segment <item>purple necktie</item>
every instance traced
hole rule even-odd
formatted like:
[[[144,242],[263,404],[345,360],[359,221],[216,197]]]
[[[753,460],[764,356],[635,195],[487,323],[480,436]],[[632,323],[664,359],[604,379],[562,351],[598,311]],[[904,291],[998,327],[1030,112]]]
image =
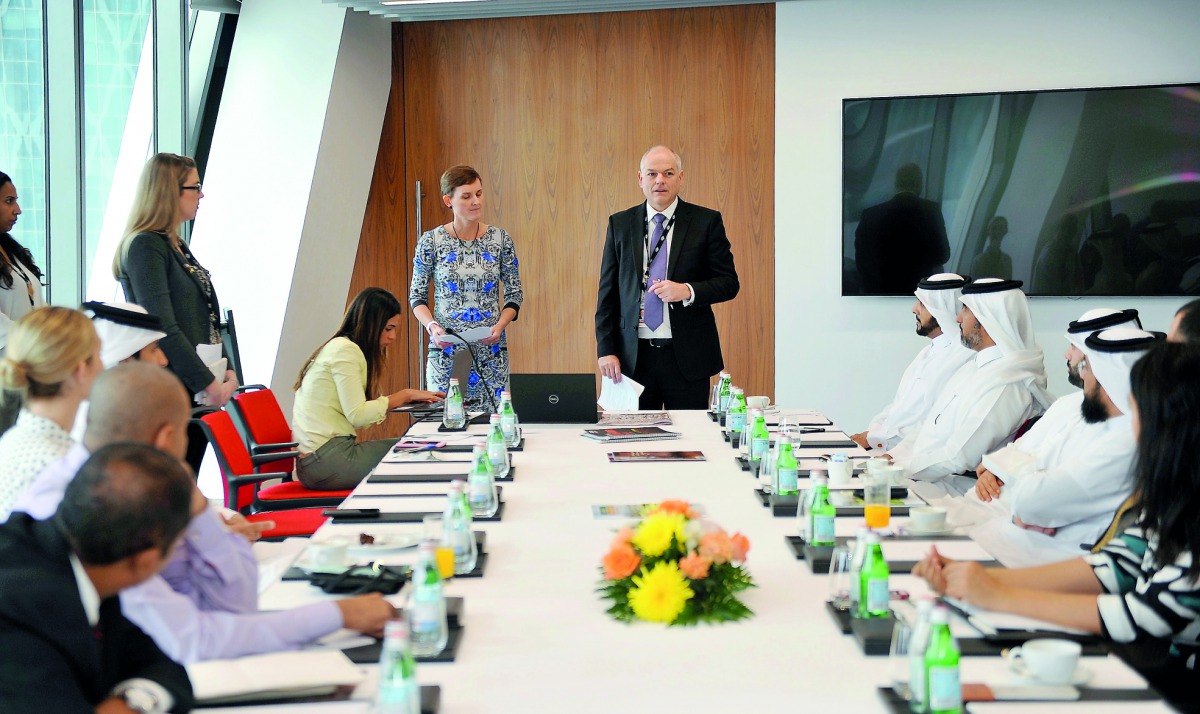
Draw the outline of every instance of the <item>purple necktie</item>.
[[[648,290],[655,280],[662,280],[666,279],[667,257],[667,252],[665,244],[654,256],[649,265],[647,289],[645,298],[644,317],[645,324],[652,330],[657,330],[663,322],[663,303],[660,297]],[[663,236],[663,223],[665,216],[660,213],[653,216],[654,227],[648,249],[653,251]]]

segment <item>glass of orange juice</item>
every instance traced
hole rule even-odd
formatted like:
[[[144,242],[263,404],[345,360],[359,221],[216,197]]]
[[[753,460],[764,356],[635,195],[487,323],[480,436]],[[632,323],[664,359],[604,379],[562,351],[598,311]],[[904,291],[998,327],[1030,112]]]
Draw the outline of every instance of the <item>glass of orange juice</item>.
[[[864,478],[864,513],[867,527],[874,529],[886,528],[890,522],[890,483],[889,478],[867,473]]]
[[[451,578],[454,574],[454,553],[453,548],[446,544],[444,538],[444,529],[443,516],[437,514],[424,516],[422,521],[423,531],[422,536],[424,540],[435,544],[435,556],[438,569],[443,580]]]

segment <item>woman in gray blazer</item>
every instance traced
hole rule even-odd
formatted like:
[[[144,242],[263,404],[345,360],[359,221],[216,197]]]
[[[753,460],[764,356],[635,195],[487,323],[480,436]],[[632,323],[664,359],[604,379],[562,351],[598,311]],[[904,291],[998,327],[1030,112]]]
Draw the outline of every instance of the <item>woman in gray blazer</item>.
[[[201,404],[220,407],[230,399],[238,385],[232,369],[217,379],[196,352],[198,344],[222,344],[218,330],[220,307],[209,272],[202,267],[179,236],[179,224],[194,219],[203,194],[196,165],[191,158],[161,152],[150,159],[142,172],[125,234],[114,257],[113,272],[121,284],[127,300],[143,307],[162,322],[162,331],[167,335],[159,342],[172,370]]]

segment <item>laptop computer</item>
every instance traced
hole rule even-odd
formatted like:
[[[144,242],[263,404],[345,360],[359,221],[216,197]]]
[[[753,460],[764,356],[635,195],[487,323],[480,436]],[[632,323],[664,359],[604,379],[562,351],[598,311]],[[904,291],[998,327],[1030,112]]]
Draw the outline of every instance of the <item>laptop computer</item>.
[[[519,374],[510,374],[510,386],[513,404],[521,423],[580,423],[593,424],[597,422],[597,408],[596,375],[591,373]]]

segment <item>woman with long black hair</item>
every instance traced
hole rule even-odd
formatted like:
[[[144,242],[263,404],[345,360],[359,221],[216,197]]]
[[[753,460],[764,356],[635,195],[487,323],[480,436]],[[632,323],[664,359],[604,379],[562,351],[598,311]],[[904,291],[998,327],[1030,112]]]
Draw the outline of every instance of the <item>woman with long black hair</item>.
[[[356,430],[384,421],[389,410],[415,401],[436,402],[444,394],[412,389],[405,389],[380,397],[378,389],[387,347],[394,342],[403,307],[389,291],[374,287],[363,290],[350,304],[335,335],[314,351],[301,370],[294,386],[296,392],[293,410],[293,438],[299,443],[300,457],[297,463],[297,477],[305,487],[320,490],[340,490],[354,488],[378,463],[398,439],[376,440],[356,443]]]
[[[22,212],[19,204],[17,191],[9,175],[0,170],[0,357],[4,356],[10,331],[14,322],[37,308],[45,305],[41,280],[43,273],[34,262],[31,251],[16,241],[10,233]],[[7,430],[15,421],[21,405],[20,392],[7,390],[0,393],[0,434]]]

